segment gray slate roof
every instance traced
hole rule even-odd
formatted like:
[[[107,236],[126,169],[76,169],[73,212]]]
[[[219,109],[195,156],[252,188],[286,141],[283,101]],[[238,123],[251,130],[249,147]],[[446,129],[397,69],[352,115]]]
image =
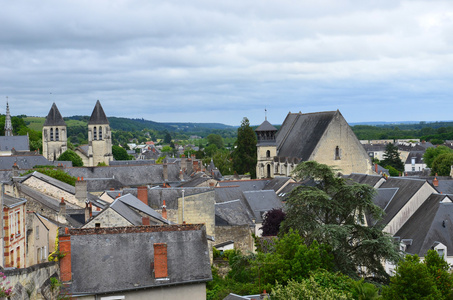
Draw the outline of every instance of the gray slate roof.
[[[443,194],[453,194],[453,181],[452,179],[442,180],[444,179],[439,179],[439,176],[438,179],[438,186],[436,187],[434,187],[437,191]],[[433,182],[432,178],[428,181],[432,184]]]
[[[328,111],[330,112],[306,113],[308,114],[296,113],[289,113],[286,118],[276,136],[277,151],[279,157],[292,157],[308,160],[312,153],[325,131],[336,114],[340,112],[336,111]]]
[[[103,228],[97,230],[87,229],[69,230],[71,245],[72,284],[68,288],[71,294],[96,294],[153,288],[161,288],[165,286],[205,282],[212,279],[206,231],[204,225],[192,225],[149,226],[129,227]],[[154,243],[165,243],[167,247],[167,256],[168,280],[155,280],[150,266],[154,261]]]
[[[366,184],[372,187],[376,187],[376,184],[384,178],[380,175],[371,175],[355,173],[351,173],[353,174],[343,176],[344,178],[349,179],[357,183],[364,184]]]
[[[168,225],[168,221],[163,218],[161,214],[158,213],[150,207],[146,205],[140,200],[134,196],[130,194],[126,194],[116,199],[110,206],[113,209],[134,225],[142,225],[142,217],[138,212],[144,213],[154,219],[164,223]],[[153,222],[152,218],[150,222]]]
[[[412,244],[406,248],[406,252],[413,254],[417,254],[422,257],[426,256],[427,251],[433,247],[434,243],[439,242],[447,246],[447,256],[453,256],[453,241],[452,237],[453,227],[453,203],[449,202],[441,203],[447,195],[432,194],[408,220],[394,236],[403,239],[412,239]]]
[[[0,170],[11,170],[15,162],[20,170],[28,170],[32,168],[37,165],[55,165],[58,163],[62,163],[68,167],[72,167],[72,162],[51,162],[41,155],[36,155],[30,154],[32,155],[22,155],[4,156],[0,156]]]
[[[263,220],[263,214],[268,211],[274,209],[282,208],[282,204],[281,202],[273,190],[263,191],[244,191],[243,193],[255,217],[256,223],[261,223]]]
[[[88,122],[88,125],[98,125],[109,124],[109,122],[107,118],[101,105],[99,100],[98,99],[94,108],[91,116]]]
[[[412,163],[412,158],[415,158],[415,164],[422,164],[424,163],[423,154],[424,156],[424,151],[411,151],[408,156],[405,162],[405,164],[407,164],[411,165]]]
[[[256,129],[255,130],[256,132],[263,131],[277,131],[277,128],[276,128],[266,120]]]
[[[43,125],[44,126],[66,126],[66,124],[57,107],[55,103],[53,103],[51,108],[49,112]]]
[[[222,181],[218,182],[218,186],[222,187],[231,186],[229,187],[236,186],[243,191],[258,190],[262,190],[269,181],[269,179],[255,179],[251,180],[240,180]]]
[[[247,212],[247,208],[240,199],[236,199],[238,200],[234,200],[223,202],[217,203],[215,204],[216,226],[246,225],[252,225],[254,224],[250,216]]]
[[[26,135],[22,136],[0,136],[0,151],[11,151],[13,148],[17,151],[28,151],[30,150],[29,145],[29,137]]]
[[[263,190],[274,190],[274,192],[276,192],[284,186],[287,182],[291,180],[291,178],[289,177],[276,177],[272,179],[263,187]]]
[[[27,202],[28,201],[24,198],[19,198],[13,197],[5,193],[3,195],[3,205],[9,208],[13,208],[17,206]]]

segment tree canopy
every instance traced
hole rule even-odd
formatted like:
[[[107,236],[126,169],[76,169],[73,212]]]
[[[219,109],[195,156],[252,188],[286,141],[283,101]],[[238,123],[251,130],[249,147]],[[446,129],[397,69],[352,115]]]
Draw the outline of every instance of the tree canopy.
[[[112,148],[112,153],[115,160],[131,160],[133,157],[129,155],[125,149],[119,146],[113,145]]]
[[[249,121],[246,117],[244,117],[238,130],[238,135],[232,155],[233,163],[233,169],[239,174],[250,173],[252,178],[256,177],[257,150],[256,147],[257,141],[256,134],[250,126]]]
[[[453,164],[453,153],[444,153],[437,156],[432,163],[431,174],[432,175],[438,174],[440,176],[449,176],[451,171],[451,167]]]
[[[208,144],[210,145],[214,145],[218,148],[216,149],[220,149],[224,148],[224,142],[222,137],[218,134],[210,134],[207,136]]]
[[[423,156],[424,162],[427,166],[428,168],[432,168],[433,161],[440,155],[442,154],[449,153],[453,153],[453,149],[450,148],[446,146],[440,145],[442,146],[427,148]]]
[[[278,234],[280,227],[281,222],[285,219],[286,214],[284,213],[282,209],[278,209],[274,208],[266,213],[264,217],[261,229],[262,229],[262,235],[265,236],[275,236]]]
[[[315,186],[301,186],[292,191],[286,203],[286,217],[280,226],[284,233],[292,229],[299,231],[307,244],[316,241],[331,246],[336,269],[349,276],[357,278],[360,267],[366,267],[368,274],[374,274],[376,280],[384,281],[389,278],[382,264],[384,260],[395,262],[400,258],[398,252],[391,236],[382,232],[382,226],[365,226],[365,214],[371,215],[375,220],[379,220],[384,213],[378,206],[374,205],[372,200],[375,192],[371,186],[351,182],[347,183],[345,179],[336,175],[334,170],[330,167],[313,161],[301,162],[292,173],[299,179],[311,179],[315,181]]]
[[[69,149],[62,153],[57,160],[60,161],[72,161],[73,166],[75,167],[79,167],[83,166],[83,161],[81,157],[75,152]]]
[[[380,165],[385,167],[390,166],[394,168],[400,172],[404,172],[404,164],[401,160],[399,156],[398,147],[391,143],[388,143],[386,147],[385,152],[383,156],[385,158],[381,161]]]

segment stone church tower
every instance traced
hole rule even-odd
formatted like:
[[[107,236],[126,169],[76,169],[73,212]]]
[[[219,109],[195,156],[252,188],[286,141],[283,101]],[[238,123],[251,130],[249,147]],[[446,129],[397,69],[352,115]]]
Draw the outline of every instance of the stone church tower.
[[[268,122],[266,117],[265,121],[255,130],[257,137],[257,165],[256,172],[257,178],[270,178],[274,176],[273,167],[273,159],[277,156],[276,137],[275,137],[277,130],[273,125]]]
[[[104,163],[109,166],[109,162],[113,160],[112,149],[111,131],[110,129],[109,122],[98,99],[88,123],[88,164],[83,163],[87,166],[96,166],[100,163]]]
[[[67,128],[66,124],[61,115],[55,103],[54,102],[47,116],[43,126],[42,136],[43,152],[43,156],[49,160],[52,161],[56,160],[61,154],[67,150]]]
[[[5,125],[4,130],[5,130],[4,133],[5,136],[13,136],[13,129],[12,125],[10,112],[9,107],[8,101],[6,107]]]

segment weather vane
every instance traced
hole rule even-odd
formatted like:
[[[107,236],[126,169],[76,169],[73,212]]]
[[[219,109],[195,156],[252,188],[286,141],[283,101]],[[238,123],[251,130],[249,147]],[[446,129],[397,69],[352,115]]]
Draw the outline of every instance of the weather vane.
[[[265,106],[265,119],[267,122],[267,109]]]

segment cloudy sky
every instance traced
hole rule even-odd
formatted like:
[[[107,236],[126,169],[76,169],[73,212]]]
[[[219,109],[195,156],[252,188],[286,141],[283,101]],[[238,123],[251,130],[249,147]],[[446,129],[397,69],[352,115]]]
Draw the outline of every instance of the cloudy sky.
[[[89,115],[99,98],[108,116],[140,118],[161,122],[217,122],[238,126],[244,116],[253,124],[262,123],[266,107],[269,122],[281,124],[288,112],[313,112],[339,109],[348,122],[381,121],[420,121],[453,120],[453,1],[412,1],[382,0],[377,1],[341,0],[294,1],[244,0],[137,1],[93,0],[0,1],[0,114],[5,112],[4,104],[8,95],[12,115],[46,116],[54,101],[64,116]]]

